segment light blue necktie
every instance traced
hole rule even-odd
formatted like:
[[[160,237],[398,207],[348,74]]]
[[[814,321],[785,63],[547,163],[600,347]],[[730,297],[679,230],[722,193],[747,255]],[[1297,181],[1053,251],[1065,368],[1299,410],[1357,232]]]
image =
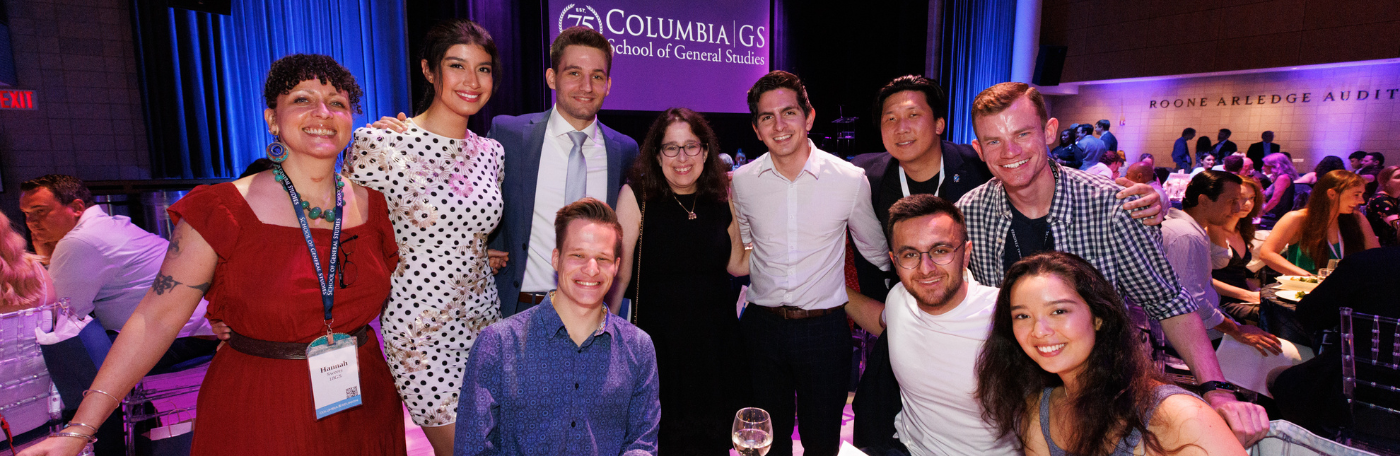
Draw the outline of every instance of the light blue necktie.
[[[582,145],[588,134],[580,131],[573,131],[568,134],[573,143],[568,159],[565,188],[565,205],[570,204],[586,196],[587,170],[586,162],[582,150]]]

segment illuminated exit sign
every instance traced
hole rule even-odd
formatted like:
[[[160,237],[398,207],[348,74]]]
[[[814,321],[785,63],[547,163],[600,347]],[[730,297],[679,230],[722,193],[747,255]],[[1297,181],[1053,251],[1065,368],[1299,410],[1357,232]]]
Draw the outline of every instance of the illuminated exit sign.
[[[27,90],[0,90],[0,109],[17,110],[35,110],[36,106],[34,100],[34,92]]]

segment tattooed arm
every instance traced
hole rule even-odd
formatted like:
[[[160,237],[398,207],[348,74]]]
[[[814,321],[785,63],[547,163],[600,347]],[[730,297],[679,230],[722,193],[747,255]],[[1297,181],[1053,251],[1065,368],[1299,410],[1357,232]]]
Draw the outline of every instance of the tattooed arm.
[[[155,282],[126,323],[103,363],[91,388],[108,393],[113,397],[95,393],[86,395],[72,421],[83,423],[102,423],[118,405],[113,398],[121,398],[151,369],[166,351],[195,310],[201,298],[209,286],[218,257],[203,237],[186,223],[182,222],[175,227],[170,246]],[[81,439],[63,438],[44,442],[47,449],[52,445],[74,445],[82,443]],[[92,430],[79,427],[70,427],[64,431],[87,434]]]

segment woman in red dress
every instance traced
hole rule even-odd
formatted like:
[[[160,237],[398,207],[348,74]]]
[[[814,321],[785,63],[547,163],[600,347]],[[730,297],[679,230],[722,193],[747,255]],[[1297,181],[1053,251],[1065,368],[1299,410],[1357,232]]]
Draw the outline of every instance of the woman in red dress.
[[[298,54],[274,61],[265,84],[266,120],[280,150],[269,145],[269,156],[285,159],[275,168],[234,182],[197,188],[169,209],[176,225],[166,258],[152,288],[123,329],[72,422],[55,436],[25,451],[24,455],[77,455],[94,430],[118,405],[118,401],[156,363],[203,296],[209,296],[208,318],[225,321],[240,333],[214,357],[199,395],[192,454],[405,454],[401,403],[373,331],[364,329],[379,313],[390,291],[389,276],[399,260],[383,194],[337,179],[335,161],[352,137],[352,114],[358,112],[361,91],[349,72],[328,56]],[[293,359],[307,344],[327,333],[327,324],[336,333],[349,334],[356,343],[361,404],[317,420],[307,359]],[[333,271],[328,284],[333,293],[332,320],[325,320],[321,284],[325,277],[316,269]],[[337,221],[341,223],[336,268],[332,270],[332,235]],[[305,203],[294,209],[290,192],[296,191]],[[309,249],[304,230],[315,243],[315,254]]]

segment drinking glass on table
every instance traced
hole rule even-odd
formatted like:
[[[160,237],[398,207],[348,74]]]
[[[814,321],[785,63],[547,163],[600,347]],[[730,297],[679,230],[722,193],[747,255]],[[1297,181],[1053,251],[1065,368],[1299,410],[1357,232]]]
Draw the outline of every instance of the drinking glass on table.
[[[760,408],[750,407],[739,410],[734,418],[732,430],[732,439],[734,448],[741,456],[763,456],[767,454],[773,441],[772,426],[769,413]]]

